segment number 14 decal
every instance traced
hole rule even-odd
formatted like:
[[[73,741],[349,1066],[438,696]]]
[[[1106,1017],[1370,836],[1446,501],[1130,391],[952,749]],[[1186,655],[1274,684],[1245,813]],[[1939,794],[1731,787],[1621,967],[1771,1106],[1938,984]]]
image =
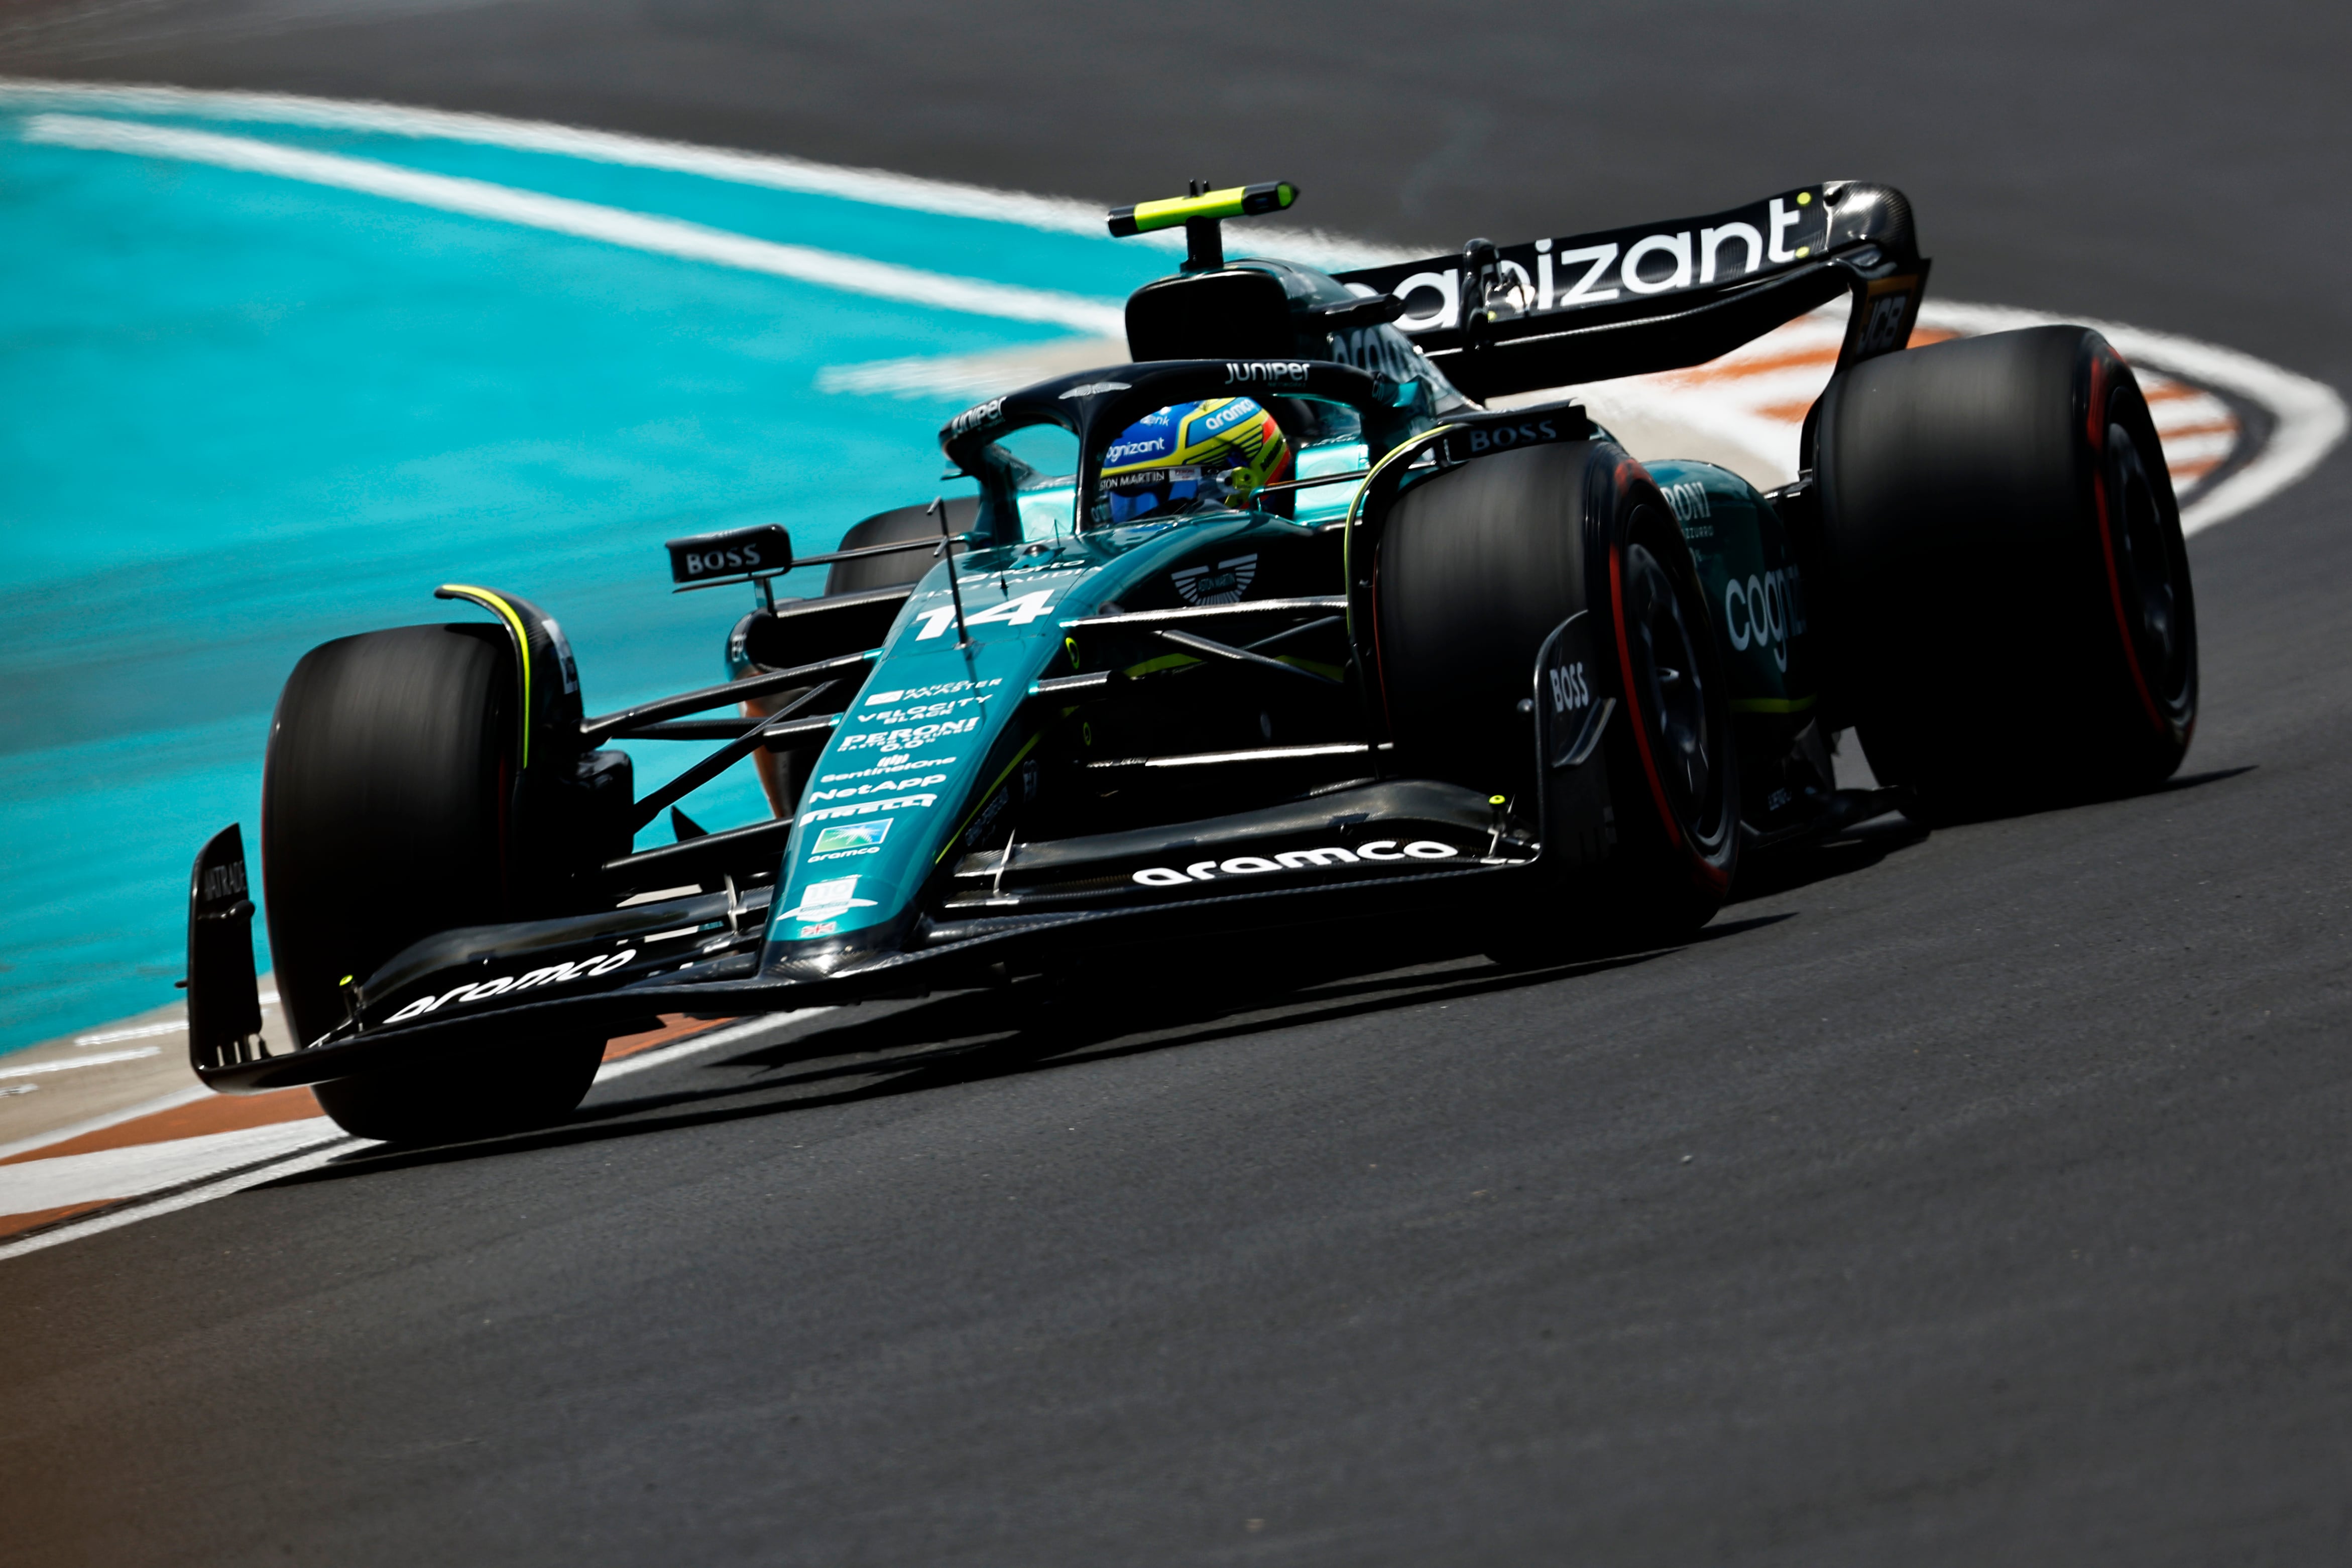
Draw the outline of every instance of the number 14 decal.
[[[1016,626],[1026,624],[1048,613],[1053,590],[1043,590],[1022,595],[965,616],[966,627],[1000,622]],[[951,603],[920,612],[918,618],[923,624],[915,640],[930,640],[943,635],[955,624],[956,607]]]

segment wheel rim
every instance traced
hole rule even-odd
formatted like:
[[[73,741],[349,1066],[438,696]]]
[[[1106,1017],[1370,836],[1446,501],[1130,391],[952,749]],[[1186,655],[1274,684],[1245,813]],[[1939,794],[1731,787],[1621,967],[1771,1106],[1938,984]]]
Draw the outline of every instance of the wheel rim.
[[[2106,504],[2121,600],[2135,653],[2159,704],[2176,707],[2183,699],[2191,644],[2183,561],[2175,547],[2163,502],[2137,442],[2122,423],[2110,423],[2106,437]]]
[[[1709,843],[1719,828],[1718,770],[1713,753],[1717,737],[1708,716],[1707,669],[1672,575],[1647,548],[1636,542],[1625,549],[1625,613],[1632,689],[1643,709],[1640,716],[1653,742],[1660,781],[1683,831],[1698,844]]]

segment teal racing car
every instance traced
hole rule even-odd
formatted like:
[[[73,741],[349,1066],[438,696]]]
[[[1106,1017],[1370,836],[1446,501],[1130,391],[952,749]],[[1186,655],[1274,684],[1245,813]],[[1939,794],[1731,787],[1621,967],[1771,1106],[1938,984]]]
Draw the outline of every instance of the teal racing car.
[[[1898,807],[1928,822],[2158,782],[2179,765],[2196,717],[2195,624],[2176,501],[2133,374],[2095,331],[2058,327],[1907,348],[1928,270],[1898,191],[1854,183],[1807,186],[1727,214],[1342,273],[1223,255],[1223,222],[1289,206],[1286,183],[1201,193],[1112,213],[1114,235],[1184,225],[1187,261],[1128,301],[1130,360],[1005,392],[955,415],[939,436],[961,492],[866,518],[830,553],[796,559],[781,526],[668,541],[676,587],[753,586],[756,607],[728,632],[725,683],[594,716],[556,619],[502,589],[444,585],[486,618],[347,636],[311,651],[288,679],[270,733],[259,836],[277,983],[299,1048],[273,1052],[261,1041],[241,830],[226,828],[198,856],[190,897],[190,1040],[197,1074],[229,1093],[307,1084],[349,1132],[403,1142],[482,1135],[563,1116],[588,1089],[607,1040],[674,1012],[722,1017],[1005,983],[1317,925],[1428,931],[1432,946],[1526,963],[1684,940],[1717,914],[1748,853]],[[1634,459],[1561,388],[1702,362],[1842,295],[1853,308],[1837,369],[1805,423],[1800,479],[1769,494],[1709,463]],[[706,832],[678,808],[688,791],[751,759],[774,816]],[[673,780],[640,797],[620,741],[717,744]],[[1830,753],[1854,728],[1880,787],[1840,790]],[[823,567],[822,593],[777,598],[779,576]],[[676,841],[633,846],[667,811]]]

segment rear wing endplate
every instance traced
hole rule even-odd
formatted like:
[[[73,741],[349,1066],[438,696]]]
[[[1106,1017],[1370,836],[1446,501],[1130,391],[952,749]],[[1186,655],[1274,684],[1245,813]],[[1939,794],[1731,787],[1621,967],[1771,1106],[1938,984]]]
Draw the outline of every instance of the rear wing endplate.
[[[1338,279],[1361,297],[1393,296],[1406,308],[1394,323],[1465,392],[1479,399],[1695,365],[1720,355],[1844,293],[1853,303],[1838,368],[1906,346],[1923,298],[1929,263],[1918,255],[1908,200],[1892,186],[1832,181],[1791,190],[1746,206],[1700,217],[1503,246],[1475,239],[1459,255],[1343,273]]]

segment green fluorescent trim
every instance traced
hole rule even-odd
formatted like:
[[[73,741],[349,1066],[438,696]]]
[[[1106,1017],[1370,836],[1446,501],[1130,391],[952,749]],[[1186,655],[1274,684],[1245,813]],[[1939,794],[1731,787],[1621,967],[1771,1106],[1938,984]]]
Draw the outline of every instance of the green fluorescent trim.
[[[1042,740],[1044,732],[1042,728],[1030,738],[988,787],[978,794],[978,803],[956,829],[935,859],[935,866],[942,862],[998,789],[1002,788],[1012,772]]]
[[[1196,664],[1202,662],[1199,657],[1187,654],[1168,654],[1156,657],[1128,667],[1120,673],[1128,677],[1133,678],[1164,670]]]
[[[1125,237],[1174,226],[1194,219],[1219,219],[1257,215],[1288,208],[1297,200],[1297,188],[1285,181],[1217,190],[1187,197],[1148,202],[1112,210],[1108,216],[1109,231],[1113,236]]]
[[[523,714],[520,767],[528,768],[531,726],[531,679],[530,638],[518,614],[504,599],[490,590],[465,584],[443,584],[436,596],[459,598],[473,601],[499,615],[512,631],[516,640],[519,660],[522,666]]]

